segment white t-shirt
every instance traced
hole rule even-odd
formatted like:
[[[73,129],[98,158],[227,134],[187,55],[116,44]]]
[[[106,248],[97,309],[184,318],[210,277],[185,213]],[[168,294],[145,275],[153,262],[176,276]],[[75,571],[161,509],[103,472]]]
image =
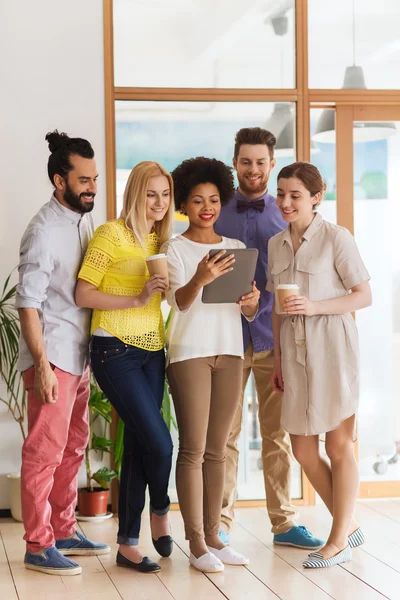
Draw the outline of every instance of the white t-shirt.
[[[168,358],[168,363],[172,363],[195,358],[220,355],[230,355],[243,357],[243,339],[241,319],[241,307],[235,303],[207,304],[201,302],[202,289],[189,309],[182,311],[178,308],[175,297],[176,291],[187,284],[195,274],[198,264],[211,249],[228,249],[245,248],[244,244],[239,240],[222,237],[222,242],[215,244],[206,244],[194,242],[179,234],[164,244],[160,251],[167,254],[168,262],[170,287],[166,295],[167,302],[172,308],[170,319],[166,334],[166,339]]]

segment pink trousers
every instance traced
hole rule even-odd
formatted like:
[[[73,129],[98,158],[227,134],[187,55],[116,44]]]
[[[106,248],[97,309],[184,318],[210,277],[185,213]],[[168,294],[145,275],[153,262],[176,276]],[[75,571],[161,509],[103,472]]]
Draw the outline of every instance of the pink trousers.
[[[77,477],[89,436],[88,403],[90,389],[89,384],[89,368],[80,376],[73,375],[54,367],[59,386],[57,403],[44,405],[34,394],[34,366],[23,373],[28,405],[28,436],[22,448],[21,490],[22,513],[28,552],[38,552],[53,545],[56,540],[72,536],[76,530],[76,522],[74,514],[77,498]]]

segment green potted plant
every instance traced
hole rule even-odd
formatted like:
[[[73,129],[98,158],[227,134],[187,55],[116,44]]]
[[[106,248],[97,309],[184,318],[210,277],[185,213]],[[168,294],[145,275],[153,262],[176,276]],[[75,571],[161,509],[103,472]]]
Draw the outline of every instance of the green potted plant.
[[[101,391],[93,377],[91,377],[90,387],[89,410],[90,435],[88,444],[85,451],[85,461],[87,483],[86,487],[78,489],[78,506],[79,510],[78,517],[92,517],[105,516],[107,513],[107,508],[110,482],[117,476],[117,472],[105,466],[103,466],[93,473],[92,464],[92,452],[97,453],[102,461],[104,453],[113,453],[114,442],[107,435],[108,431],[108,427],[111,422],[111,405],[104,393]]]
[[[0,379],[3,383],[4,395],[0,395],[0,401],[6,405],[13,418],[18,424],[24,441],[26,437],[25,415],[26,411],[26,395],[23,383],[23,377],[16,367],[18,357],[20,329],[17,311],[13,308],[16,290],[16,285],[10,286],[11,273],[5,281],[0,298]],[[14,519],[22,522],[20,491],[20,472],[7,474],[10,482],[10,493],[11,512]]]

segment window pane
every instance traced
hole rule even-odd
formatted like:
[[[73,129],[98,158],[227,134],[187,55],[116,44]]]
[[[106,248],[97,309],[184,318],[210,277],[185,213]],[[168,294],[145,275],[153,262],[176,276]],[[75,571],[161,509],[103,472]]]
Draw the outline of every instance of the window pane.
[[[117,198],[117,214],[121,212],[123,194],[128,176],[134,165],[143,160],[155,160],[171,171],[184,159],[199,156],[215,157],[231,166],[235,134],[241,127],[258,126],[268,128],[276,134],[278,139],[277,164],[271,175],[269,189],[272,194],[276,194],[276,177],[280,169],[295,160],[294,142],[295,120],[295,106],[289,103],[247,103],[171,102],[136,102],[118,101],[116,105]],[[242,434],[239,441],[240,457],[238,480],[238,499],[265,499],[263,474],[261,462],[261,441],[258,422],[257,396],[253,382],[250,378],[245,397]],[[295,462],[292,472],[292,497],[301,498],[301,469]],[[177,214],[175,225],[175,235],[187,229],[187,218]],[[170,481],[170,498],[176,502],[175,473],[173,468]],[[178,446],[177,434],[173,429],[172,434],[175,450]],[[163,303],[166,317],[168,312],[167,304]]]
[[[117,170],[117,214],[120,213],[124,188],[130,171],[134,165],[143,160],[154,160],[159,162],[170,172],[184,159],[201,155],[216,158],[231,166],[232,162],[235,133],[242,127],[260,126],[271,130],[277,137],[276,166],[271,175],[269,187],[271,194],[276,195],[276,176],[281,168],[295,160],[294,140],[295,122],[295,105],[288,103],[243,103],[175,102],[167,102],[117,101],[116,106],[116,148]],[[181,227],[178,220],[177,232]]]
[[[344,87],[353,89],[366,87],[370,89],[400,89],[400,43],[399,38],[400,16],[400,3],[396,0],[381,0],[378,5],[376,0],[336,0],[332,2],[317,0],[308,0],[309,20],[309,88],[319,88],[338,89]],[[365,80],[365,87],[363,83],[363,76]],[[345,78],[347,68],[346,84]]]
[[[116,86],[146,87],[247,88],[294,88],[294,0],[246,0],[168,0],[114,0],[114,65]]]
[[[360,475],[362,481],[383,480],[398,480],[400,476],[400,463],[397,452],[400,448],[400,405],[398,399],[398,392],[400,384],[400,319],[399,315],[400,295],[400,246],[398,234],[398,225],[400,218],[399,190],[400,148],[400,121],[397,125],[397,134],[385,140],[354,144],[354,161],[355,237],[371,277],[373,306],[357,313],[357,323],[359,331],[361,359],[361,389],[359,419],[359,453]]]
[[[323,179],[327,186],[327,190],[324,199],[317,211],[329,222],[336,223],[337,217],[336,184],[336,148],[335,113],[335,109],[310,109],[310,116],[311,142],[311,161],[320,171]],[[324,136],[326,140],[328,132],[321,131],[325,124],[325,129],[329,123],[331,128],[329,141],[322,142],[318,141],[320,135]]]

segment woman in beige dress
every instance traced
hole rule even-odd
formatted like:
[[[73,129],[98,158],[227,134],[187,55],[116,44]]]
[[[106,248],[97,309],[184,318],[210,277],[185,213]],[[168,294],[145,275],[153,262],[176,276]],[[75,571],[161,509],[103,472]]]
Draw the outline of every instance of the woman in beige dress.
[[[314,487],[333,516],[332,528],[326,545],[303,562],[304,567],[324,567],[351,560],[351,548],[363,543],[364,537],[353,516],[358,487],[358,472],[353,446],[359,391],[359,362],[358,335],[352,312],[371,305],[372,300],[368,273],[363,263],[352,235],[344,228],[325,221],[316,211],[323,198],[325,187],[318,169],[309,163],[297,162],[282,169],[278,176],[277,204],[289,228],[270,239],[268,247],[268,291],[275,292],[279,284],[298,284],[300,293],[285,300],[283,316],[272,310],[275,356],[274,389],[284,392],[282,416],[282,425],[290,434],[293,452]],[[325,445],[330,464],[319,453],[319,434],[325,434]]]

